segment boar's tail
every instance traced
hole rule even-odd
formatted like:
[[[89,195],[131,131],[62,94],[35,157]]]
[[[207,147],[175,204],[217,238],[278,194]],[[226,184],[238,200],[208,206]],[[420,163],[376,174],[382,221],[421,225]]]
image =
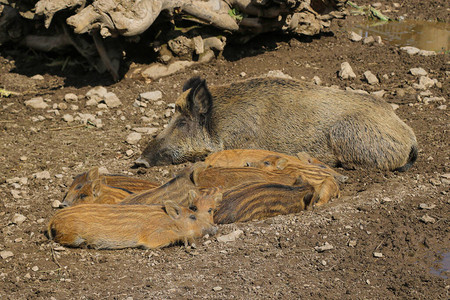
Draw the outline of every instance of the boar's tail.
[[[411,150],[408,158],[408,162],[403,166],[396,169],[395,170],[395,171],[404,172],[408,170],[414,163],[417,159],[418,155],[418,150],[417,145],[413,145],[411,148]]]

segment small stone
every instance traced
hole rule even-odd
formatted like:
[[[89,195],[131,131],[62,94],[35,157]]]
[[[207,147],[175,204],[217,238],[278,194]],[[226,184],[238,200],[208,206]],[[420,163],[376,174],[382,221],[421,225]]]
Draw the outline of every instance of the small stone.
[[[61,203],[59,200],[54,200],[51,205],[53,209],[54,208],[59,208]]]
[[[247,74],[245,72],[241,72],[240,75],[241,77],[245,77]]]
[[[57,105],[58,109],[62,110],[66,110],[68,107],[66,103],[60,103]]]
[[[384,197],[381,201],[381,203],[384,203],[382,204],[387,203],[394,201],[392,199],[388,197]]]
[[[69,94],[65,94],[64,99],[67,102],[74,102],[78,101],[78,96],[76,94],[72,93],[67,93]]]
[[[55,174],[55,178],[60,179],[64,178],[63,177],[63,175],[61,174]]]
[[[377,77],[371,72],[369,71],[368,71],[364,72],[364,74],[365,78],[370,85],[374,85],[379,83],[379,81]]]
[[[355,247],[357,245],[357,241],[355,240],[351,240],[348,242],[348,246],[351,247]]]
[[[358,34],[352,31],[349,34],[349,39],[354,42],[358,42],[362,40],[362,39],[361,35]]]
[[[38,172],[34,174],[33,175],[34,178],[39,179],[50,179],[50,175],[49,171],[41,171],[43,172]]]
[[[321,263],[324,267],[325,266],[327,265],[327,262],[324,260],[322,260]]]
[[[134,151],[130,149],[126,151],[126,155],[128,156],[132,156],[134,152]]]
[[[68,114],[64,114],[63,116],[63,120],[66,122],[70,123],[74,121],[74,117],[72,115]]]
[[[447,105],[441,105],[437,107],[437,109],[442,110],[446,110],[447,109]]]
[[[162,77],[170,75],[178,72],[186,68],[187,67],[191,66],[196,62],[188,61],[176,61],[167,66],[157,63],[152,64],[152,65],[147,68],[141,73],[144,78],[148,80],[156,80]]]
[[[313,83],[316,85],[320,85],[322,84],[322,80],[317,76],[314,76],[313,79]]]
[[[11,221],[11,223],[18,225],[20,225],[27,219],[24,215],[16,213],[13,217]]]
[[[208,245],[212,243],[211,240],[208,240],[204,242],[203,245],[207,246]]]
[[[341,65],[341,69],[339,72],[339,77],[341,77],[343,79],[356,78],[356,74],[353,71],[349,63],[347,62],[343,62]]]
[[[432,185],[436,186],[440,186],[441,184],[440,180],[433,178],[432,178],[429,180]]]
[[[116,94],[112,92],[109,92],[105,94],[104,99],[106,105],[110,108],[114,108],[118,107],[123,104],[122,103],[120,99],[118,98]]]
[[[156,133],[158,130],[158,128],[152,127],[140,127],[136,128],[133,128],[133,131],[135,131],[139,133],[152,135]]]
[[[33,266],[32,269],[32,271],[37,272],[39,269],[39,267],[37,266]]]
[[[383,254],[380,252],[374,252],[373,255],[374,257],[379,258],[383,257]]]
[[[205,50],[204,46],[204,42],[201,36],[196,36],[192,39],[194,46],[194,47],[196,54],[203,54]]]
[[[383,5],[379,2],[378,2],[371,4],[372,7],[377,8],[377,9],[381,7]]]
[[[139,100],[144,101],[156,101],[162,98],[162,92],[157,90],[155,91],[154,91],[142,93],[139,96]]]
[[[26,161],[28,159],[27,156],[21,156],[19,159],[22,161]]]
[[[440,175],[442,183],[448,185],[450,185],[450,173],[448,173]]]
[[[140,133],[136,132],[132,132],[127,136],[126,141],[127,143],[133,145],[138,143],[142,137],[142,135]]]
[[[325,242],[325,244],[321,246],[316,246],[314,249],[318,252],[320,253],[326,251],[334,249],[334,247],[330,244],[327,242]]]
[[[425,223],[425,224],[429,223],[433,223],[432,224],[436,222],[436,219],[427,215],[426,213],[425,215],[420,218],[419,220]]]
[[[2,259],[6,259],[10,257],[14,256],[13,252],[9,251],[2,251],[1,250],[0,255]]]
[[[424,76],[428,74],[427,71],[420,67],[418,68],[411,68],[409,71],[412,75],[417,76]]]
[[[385,95],[386,91],[382,90],[378,91],[377,91],[370,93],[373,95],[377,97],[381,98]]]
[[[376,41],[375,40],[373,36],[367,36],[369,37],[365,37],[363,40],[363,44],[372,44]]]
[[[36,109],[43,109],[48,108],[48,104],[43,101],[45,100],[41,97],[36,97],[29,100],[25,101],[25,105]]]
[[[282,78],[291,79],[293,78],[291,76],[284,73],[280,70],[272,70],[267,73],[268,78],[269,77],[278,77]]]
[[[419,85],[422,85],[426,87],[424,88],[429,88],[434,86],[435,85],[435,81],[430,78],[426,76],[421,76],[419,80]]]
[[[229,233],[231,234],[224,235],[217,237],[217,240],[220,242],[231,242],[236,240],[243,232],[243,231],[239,229]]]
[[[223,288],[219,286],[215,286],[217,287],[213,287],[213,291],[217,292],[222,290]]]
[[[70,109],[74,111],[78,110],[79,108],[79,106],[75,105],[71,104],[73,105],[70,105]]]
[[[94,99],[89,99],[88,102],[87,100],[85,105],[88,106],[94,106],[98,104],[98,102]]]
[[[105,109],[108,108],[108,105],[104,103],[101,103],[97,105],[97,108],[101,109]],[[100,112],[97,112],[98,115]]]
[[[390,103],[391,106],[394,111],[398,109],[399,107],[399,105],[392,103]]]
[[[380,44],[384,44],[383,43],[381,36],[377,36],[374,38],[376,43],[382,45]]]
[[[425,203],[421,203],[420,205],[419,203],[419,208],[422,209],[430,210],[436,207],[436,205],[434,204],[430,204],[430,205]]]
[[[52,250],[59,251],[64,251],[67,249],[61,246],[57,246],[59,247],[56,247]]]
[[[101,101],[103,101],[105,98],[106,93],[107,95],[107,90],[105,87],[101,86],[98,86],[91,89],[86,93],[86,97],[90,100],[94,100],[96,102],[95,105]]]
[[[419,53],[420,49],[416,48],[417,47],[406,46],[405,47],[401,47],[400,49],[407,52],[410,55],[414,55],[418,53]]]
[[[103,175],[104,174],[110,174],[109,170],[104,166],[100,166],[102,167],[99,167],[99,174]]]
[[[31,79],[36,80],[44,80],[44,77],[42,75],[38,74],[33,76],[32,75]]]
[[[435,51],[420,50],[418,53],[418,55],[425,56],[433,56],[437,55]]]
[[[24,278],[28,279],[32,278],[31,277],[30,273],[26,273],[26,276],[25,274]]]

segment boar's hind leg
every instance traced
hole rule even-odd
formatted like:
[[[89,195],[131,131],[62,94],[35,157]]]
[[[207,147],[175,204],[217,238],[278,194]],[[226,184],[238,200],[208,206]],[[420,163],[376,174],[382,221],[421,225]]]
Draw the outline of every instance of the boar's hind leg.
[[[402,132],[402,128],[397,128],[403,124],[395,124],[391,126],[372,120],[364,119],[353,116],[350,116],[336,123],[331,129],[329,137],[329,142],[330,148],[340,164],[345,168],[350,169],[357,167],[367,167],[376,168],[384,170],[393,170],[402,167],[408,162],[408,158],[411,150],[411,144],[408,136]],[[385,121],[389,123],[390,119]],[[398,125],[396,129],[395,125]]]

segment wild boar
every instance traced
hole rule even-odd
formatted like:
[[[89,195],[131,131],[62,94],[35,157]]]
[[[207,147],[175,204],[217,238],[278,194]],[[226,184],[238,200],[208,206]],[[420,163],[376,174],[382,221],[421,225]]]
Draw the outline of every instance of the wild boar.
[[[183,207],[172,201],[167,201],[162,205],[111,205],[85,204],[66,208],[57,213],[50,221],[48,225],[47,234],[50,238],[63,245],[74,247],[84,246],[99,249],[119,249],[131,247],[156,248],[164,247],[182,240],[186,245],[195,238],[208,234],[216,234],[217,228],[213,223],[213,212],[216,205],[216,198],[206,198],[198,197],[194,191],[188,191],[190,205],[196,207],[196,211]]]
[[[156,138],[151,141],[135,163],[149,167],[155,165],[176,164],[188,161],[202,160],[211,153],[227,149],[264,149],[292,155],[301,151],[305,151],[328,164],[351,168],[358,167],[405,171],[415,162],[418,152],[416,138],[411,128],[398,118],[389,104],[375,97],[313,85],[298,80],[272,77],[251,79],[235,83],[208,88],[205,80],[195,77],[185,83],[182,95],[176,100],[175,113],[168,125]]]
[[[120,204],[151,204],[162,203],[167,200],[172,200],[178,203],[183,202],[186,198],[186,190],[192,190],[199,191],[195,184],[192,177],[193,170],[198,167],[198,163],[188,167],[183,170],[172,179],[166,183],[156,188],[150,190],[135,194],[130,195],[122,201],[121,200]]]
[[[76,204],[85,203],[116,203],[119,201],[107,200],[106,193],[105,194],[107,188],[111,192],[110,196],[115,194],[117,198],[123,196],[122,199],[129,195],[154,188],[159,186],[159,184],[146,180],[135,178],[128,176],[111,174],[105,175],[100,175],[97,166],[87,172],[77,175],[66,193],[60,206],[61,208]],[[104,196],[103,200],[94,202],[101,192],[101,188]],[[102,183],[104,185],[102,189]]]
[[[341,182],[345,182],[347,177],[337,172],[328,166],[304,152],[297,153],[297,157],[292,156],[281,153],[266,150],[256,149],[233,149],[229,150],[225,150],[213,153],[207,157],[204,162],[206,166],[219,167],[252,167],[261,168],[269,171],[282,170],[288,166],[295,166],[299,168],[308,168],[315,167],[322,168],[321,173],[327,173],[331,175]]]
[[[242,222],[270,217],[283,214],[297,213],[306,209],[311,206],[311,202],[314,196],[314,191],[313,187],[307,184],[296,186],[291,186],[272,183],[246,183],[230,189],[223,192],[222,200],[217,206],[213,221],[217,224],[226,224],[236,222]]]

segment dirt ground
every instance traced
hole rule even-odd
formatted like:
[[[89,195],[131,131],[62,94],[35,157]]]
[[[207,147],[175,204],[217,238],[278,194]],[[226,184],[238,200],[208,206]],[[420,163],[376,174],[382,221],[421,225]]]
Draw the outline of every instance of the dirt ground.
[[[12,252],[12,256],[0,260],[0,299],[7,299],[160,299],[190,299],[201,298],[224,299],[344,299],[449,299],[449,278],[449,186],[450,160],[449,111],[445,100],[449,100],[450,58],[448,54],[427,57],[409,55],[395,46],[352,42],[346,37],[350,23],[362,21],[362,16],[334,22],[330,32],[314,38],[308,38],[271,34],[258,37],[243,48],[237,45],[228,47],[220,58],[206,65],[199,65],[153,83],[146,83],[138,79],[124,79],[114,84],[109,76],[85,71],[78,66],[59,67],[47,66],[59,57],[35,53],[22,48],[8,47],[0,49],[0,87],[23,94],[0,99],[0,253]],[[184,82],[194,75],[203,76],[211,86],[241,79],[266,74],[272,70],[279,70],[293,77],[310,81],[317,75],[324,85],[365,90],[369,92],[385,90],[385,101],[398,105],[397,114],[415,131],[420,147],[419,157],[415,165],[405,173],[364,170],[338,170],[350,178],[341,188],[341,197],[316,210],[258,221],[219,226],[218,236],[240,229],[244,233],[233,242],[223,243],[212,237],[198,240],[196,249],[175,246],[159,250],[124,249],[120,251],[60,248],[43,235],[48,220],[56,211],[51,205],[54,200],[61,200],[73,177],[93,166],[105,166],[110,173],[130,174],[164,183],[183,166],[156,167],[149,169],[132,169],[133,162],[152,137],[146,134],[137,145],[126,144],[126,137],[137,127],[156,127],[160,131],[170,118],[165,117],[167,105],[174,102]],[[425,8],[420,0],[398,1],[402,7],[388,14],[395,17],[408,13],[409,18],[448,21],[449,4],[447,0],[431,1]],[[86,91],[101,84],[119,97],[123,104],[117,108],[85,107]],[[419,81],[408,70],[422,66],[438,84],[428,89],[433,99],[426,101],[412,85]],[[141,92],[161,90],[163,103],[142,109],[132,105]],[[90,113],[102,120],[103,127],[81,126],[76,121],[68,124],[61,117],[66,114],[75,116],[79,113]],[[352,80],[342,80],[337,76],[341,63],[348,61],[358,77]],[[35,109],[25,106],[24,101],[38,96],[48,99],[49,109]],[[379,77],[380,83],[374,86],[367,84],[361,75],[368,70]],[[149,62],[144,58],[127,58],[128,67],[139,66]],[[148,124],[141,119],[151,108],[158,116]],[[75,93],[80,99],[68,103],[63,100],[66,93]],[[319,253],[314,247],[330,243],[334,249]],[[37,179],[33,174],[48,170],[51,178]],[[12,223],[15,213],[27,218],[20,224]],[[35,74],[41,74],[45,80],[31,79]],[[72,110],[70,105],[78,105],[78,110]],[[381,1],[384,6],[391,1]]]

